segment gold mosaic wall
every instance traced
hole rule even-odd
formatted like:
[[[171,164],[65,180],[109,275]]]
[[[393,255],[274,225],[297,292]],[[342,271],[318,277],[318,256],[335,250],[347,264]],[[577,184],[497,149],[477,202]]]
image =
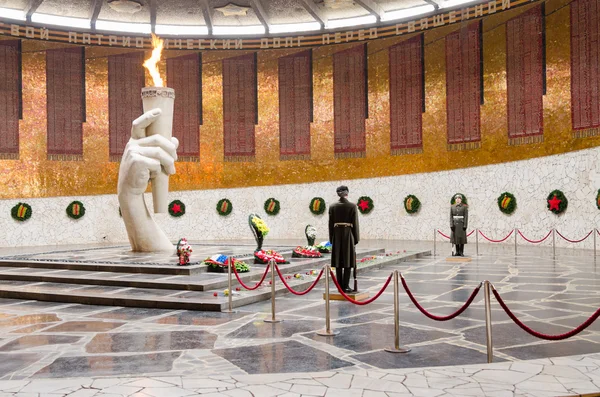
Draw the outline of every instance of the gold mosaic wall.
[[[546,3],[547,51],[547,94],[544,98],[544,142],[518,146],[508,146],[505,21],[527,10],[529,5],[484,18],[484,79],[485,103],[481,108],[481,149],[449,153],[446,148],[445,35],[458,28],[458,24],[425,32],[426,111],[423,115],[423,154],[390,156],[388,80],[388,47],[411,36],[388,38],[369,42],[369,118],[366,123],[367,139],[367,158],[334,159],[333,134],[333,53],[354,44],[314,47],[314,122],[311,127],[311,161],[279,161],[278,112],[278,57],[300,50],[262,50],[258,55],[259,124],[256,128],[256,161],[251,163],[224,163],[223,158],[222,75],[221,59],[242,53],[233,51],[216,51],[203,53],[203,124],[200,128],[200,162],[177,163],[177,175],[171,178],[171,191],[314,182],[340,179],[367,178],[445,170],[527,159],[592,147],[600,144],[600,137],[572,139],[570,108],[570,10],[567,0],[551,0]],[[119,50],[89,47],[86,52],[87,106],[87,121],[84,125],[84,161],[46,161],[46,134],[45,49],[65,45],[25,40],[23,44],[23,88],[24,118],[20,123],[20,160],[0,160],[0,198],[15,198],[104,194],[116,193],[119,163],[108,162],[108,64],[106,56]],[[171,51],[166,56],[178,56],[182,52]]]

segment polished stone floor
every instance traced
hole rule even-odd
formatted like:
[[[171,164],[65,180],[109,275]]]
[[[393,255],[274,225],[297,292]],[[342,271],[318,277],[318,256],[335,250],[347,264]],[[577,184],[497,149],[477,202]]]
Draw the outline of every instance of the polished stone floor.
[[[471,307],[456,319],[446,322],[433,322],[416,310],[400,286],[400,344],[411,346],[412,352],[405,354],[386,353],[383,349],[394,345],[393,306],[393,289],[391,285],[377,301],[362,307],[345,302],[331,302],[332,328],[340,332],[335,338],[316,335],[326,324],[322,284],[309,294],[298,297],[288,294],[276,297],[277,316],[284,322],[273,324],[262,321],[270,316],[271,302],[261,302],[239,308],[233,313],[100,306],[0,299],[0,390],[9,395],[34,396],[23,389],[44,382],[46,378],[70,378],[55,384],[71,393],[85,389],[73,387],[72,378],[80,378],[82,385],[107,395],[165,396],[192,395],[199,389],[224,395],[246,395],[241,388],[256,395],[331,395],[329,389],[343,389],[340,395],[567,395],[600,391],[600,347],[600,319],[577,336],[565,341],[548,342],[531,337],[515,325],[492,297],[494,366],[487,367],[483,293],[479,294]],[[445,256],[427,257],[366,272],[359,277],[359,288],[376,294],[394,269],[400,270],[417,299],[434,314],[445,315],[459,307],[482,280],[490,280],[515,314],[529,326],[543,333],[563,333],[583,322],[600,306],[600,271],[589,251],[559,250],[555,261],[548,248],[522,248],[516,260],[511,246],[481,246],[480,256],[467,263],[448,263]],[[545,366],[556,367],[555,357],[562,357],[587,354],[584,358],[570,358],[569,369],[584,361],[586,370],[563,374],[570,386],[560,382],[561,373],[543,375]],[[379,246],[391,251],[422,248],[427,244],[412,242],[366,241],[362,247]],[[153,389],[167,386],[151,382],[161,382],[189,393],[163,394]],[[251,375],[261,376],[260,386],[268,388],[251,391]],[[493,380],[494,372],[518,371],[522,376],[503,375]],[[544,390],[555,381],[543,376],[554,377],[563,389]],[[504,382],[502,387],[483,389],[485,383]],[[460,385],[469,385],[474,390],[448,391]],[[515,383],[532,382],[520,392]],[[420,393],[419,389],[438,390],[437,394]],[[385,389],[385,381],[389,381],[397,391]],[[279,392],[273,392],[273,383],[281,383]],[[484,369],[488,374],[474,382]],[[364,394],[366,390],[388,394]],[[135,384],[139,377],[147,383]],[[102,391],[104,387],[122,391]],[[352,387],[337,387],[350,382]],[[81,393],[73,396],[97,395]],[[538,360],[531,363],[520,360]]]

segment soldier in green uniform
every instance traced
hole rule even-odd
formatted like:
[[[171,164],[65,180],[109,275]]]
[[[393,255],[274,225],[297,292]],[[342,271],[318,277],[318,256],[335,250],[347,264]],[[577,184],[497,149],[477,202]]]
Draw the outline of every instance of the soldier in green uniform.
[[[456,252],[452,254],[455,256],[464,256],[464,244],[467,244],[467,238],[466,231],[468,224],[468,205],[462,202],[463,198],[461,194],[457,194],[454,198],[455,204],[451,206],[450,213],[451,243],[456,245]]]

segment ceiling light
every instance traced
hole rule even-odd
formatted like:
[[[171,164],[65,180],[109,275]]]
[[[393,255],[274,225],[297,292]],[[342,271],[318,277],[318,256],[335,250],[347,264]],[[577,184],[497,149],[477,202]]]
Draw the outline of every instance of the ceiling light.
[[[24,11],[15,9],[12,9],[0,7],[0,17],[2,18],[18,20],[26,20]]]
[[[40,13],[36,13],[38,12],[32,14],[31,18],[32,22],[61,26],[70,27],[89,29],[91,26],[90,20],[86,19],[69,17],[60,16]]]
[[[321,30],[321,24],[318,22],[309,22],[305,23],[297,23],[285,24],[269,25],[269,33],[287,33],[307,31]]]
[[[155,33],[159,35],[208,35],[208,28],[205,26],[181,25],[163,25],[157,24],[155,27]]]
[[[260,25],[249,25],[245,26],[213,26],[213,32],[212,30],[213,35],[247,35],[264,34],[265,30],[264,26]]]
[[[113,31],[121,32],[138,33],[142,33],[151,34],[151,24],[135,23],[128,23],[100,20],[96,20],[96,30]]]
[[[142,9],[142,4],[137,1],[133,0],[114,0],[108,2],[109,7],[118,12],[132,14],[136,13]]]
[[[371,24],[377,22],[377,18],[373,15],[368,15],[364,16],[351,18],[339,19],[328,20],[326,23],[326,27],[330,29],[359,25]]]
[[[394,20],[412,17],[429,13],[435,11],[435,7],[432,5],[422,5],[424,6],[413,7],[405,9],[398,10],[387,12],[381,17],[382,21]]]
[[[449,1],[445,1],[438,3],[440,8],[449,8],[468,3],[471,3],[481,1],[479,0],[447,0]]]

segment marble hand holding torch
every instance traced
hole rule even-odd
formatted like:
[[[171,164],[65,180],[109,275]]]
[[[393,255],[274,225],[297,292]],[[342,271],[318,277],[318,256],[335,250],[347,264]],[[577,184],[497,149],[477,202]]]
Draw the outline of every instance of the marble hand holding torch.
[[[163,40],[153,34],[152,39],[153,49],[151,57],[144,62],[144,66],[149,72],[152,77],[154,86],[150,87],[143,87],[141,93],[143,105],[143,111],[146,112],[157,108],[161,110],[161,115],[150,125],[146,129],[146,136],[158,134],[163,136],[169,140],[172,136],[173,113],[175,94],[172,88],[165,87],[162,79],[158,70],[157,64],[161,57],[163,46]],[[151,179],[151,188],[153,199],[154,213],[168,213],[168,205],[169,177],[164,168]]]

